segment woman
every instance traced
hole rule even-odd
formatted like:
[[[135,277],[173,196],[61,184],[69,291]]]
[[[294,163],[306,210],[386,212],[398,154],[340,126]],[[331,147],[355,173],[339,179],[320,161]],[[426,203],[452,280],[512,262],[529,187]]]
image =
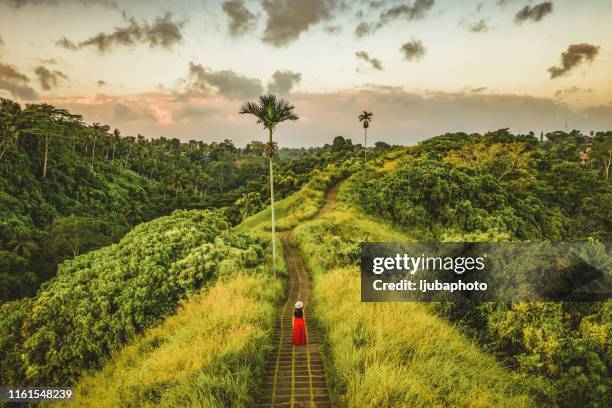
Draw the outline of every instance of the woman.
[[[294,345],[306,345],[306,330],[303,315],[303,301],[299,301],[295,303],[294,316],[294,321],[292,343]]]

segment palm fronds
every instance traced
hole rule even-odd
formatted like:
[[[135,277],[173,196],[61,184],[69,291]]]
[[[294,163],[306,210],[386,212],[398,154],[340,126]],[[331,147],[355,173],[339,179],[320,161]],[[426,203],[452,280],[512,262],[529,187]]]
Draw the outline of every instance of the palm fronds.
[[[298,120],[298,116],[294,112],[295,107],[286,100],[282,98],[278,98],[274,95],[263,95],[255,102],[245,102],[241,107],[239,114],[250,114],[256,116],[258,124],[262,124],[264,128],[274,130],[277,124],[288,120],[293,121]]]
[[[364,110],[362,114],[358,115],[360,116],[358,117],[360,122],[363,122],[363,126],[364,128],[368,128],[370,123],[372,119],[373,113],[369,112],[368,112]]]

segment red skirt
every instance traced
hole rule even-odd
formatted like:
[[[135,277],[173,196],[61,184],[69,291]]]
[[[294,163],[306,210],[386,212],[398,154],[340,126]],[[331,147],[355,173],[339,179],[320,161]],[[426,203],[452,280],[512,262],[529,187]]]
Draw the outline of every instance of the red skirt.
[[[306,345],[306,332],[304,320],[303,318],[294,318],[293,334],[292,341],[292,345]]]

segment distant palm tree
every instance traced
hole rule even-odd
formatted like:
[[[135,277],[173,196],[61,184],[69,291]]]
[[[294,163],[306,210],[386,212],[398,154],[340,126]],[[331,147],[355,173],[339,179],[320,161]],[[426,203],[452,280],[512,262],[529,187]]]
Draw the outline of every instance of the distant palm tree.
[[[287,120],[294,121],[298,120],[298,116],[294,112],[295,107],[286,100],[281,98],[277,99],[274,95],[259,96],[259,100],[255,102],[245,102],[240,109],[240,114],[249,114],[254,115],[257,119],[257,124],[262,124],[264,128],[269,131],[269,141],[266,149],[269,157],[269,170],[271,209],[272,239],[272,249],[273,269],[276,273],[275,261],[276,257],[275,240],[275,221],[274,198],[273,173],[273,164],[272,160],[275,148],[273,140],[273,132],[278,124]]]
[[[121,138],[121,134],[119,130],[115,128],[113,132],[111,137],[112,149],[112,160],[116,159],[115,158],[115,153],[117,144],[120,142]]]
[[[90,126],[90,139],[92,143],[92,168],[93,166],[93,161],[95,158],[95,152],[96,142],[99,136],[100,131],[102,127],[98,122],[94,123]]]
[[[107,134],[110,129],[109,125],[102,125],[96,122],[92,124],[89,128],[90,128],[90,138],[92,142],[92,161],[91,165],[93,171],[94,167],[95,155],[96,142],[100,140],[101,141],[103,136]]]
[[[364,167],[367,160],[367,130],[372,119],[373,113],[364,110],[362,114],[359,115],[359,122],[363,122],[364,134]]]
[[[0,161],[5,153],[11,146],[11,144],[17,145],[18,141],[19,131],[15,129],[15,127],[7,122],[2,121],[0,124],[1,127],[4,147],[0,155]]]
[[[7,243],[8,248],[17,255],[25,258],[29,258],[34,250],[38,249],[37,243],[33,240],[31,236],[27,231],[22,229],[18,229],[15,233],[14,238]]]
[[[22,112],[27,123],[35,126],[27,128],[27,132],[37,136],[43,140],[44,151],[43,162],[42,177],[46,178],[49,158],[49,150],[51,139],[57,136],[62,123],[63,124],[73,116],[65,109],[60,109],[45,103],[27,105],[27,108]]]

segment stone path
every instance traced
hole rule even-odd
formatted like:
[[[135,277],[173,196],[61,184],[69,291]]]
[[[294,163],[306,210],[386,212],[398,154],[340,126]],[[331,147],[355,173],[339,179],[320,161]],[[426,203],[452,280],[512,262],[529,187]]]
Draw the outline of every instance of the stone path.
[[[255,407],[288,407],[292,408],[311,407],[332,407],[329,389],[326,381],[324,361],[319,347],[319,337],[315,327],[312,323],[311,294],[310,277],[299,252],[290,242],[291,232],[284,232],[280,234],[289,273],[287,297],[286,302],[277,308],[277,318],[273,343],[274,347],[267,364],[261,392],[256,400]],[[305,303],[304,312],[308,342],[306,346],[292,346],[293,316],[293,306],[297,300],[301,300]],[[321,212],[327,211],[334,203],[339,184],[328,192],[327,200]]]

